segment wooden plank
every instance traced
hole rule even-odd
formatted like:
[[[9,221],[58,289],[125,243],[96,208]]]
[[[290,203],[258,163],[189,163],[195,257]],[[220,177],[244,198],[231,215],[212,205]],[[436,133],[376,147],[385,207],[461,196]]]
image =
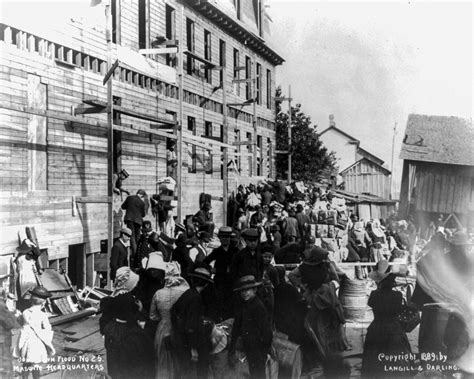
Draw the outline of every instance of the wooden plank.
[[[428,172],[428,186],[426,202],[426,209],[431,212],[433,211],[433,201],[434,181],[434,176],[432,172],[430,172],[432,171]]]
[[[139,53],[143,55],[151,54],[155,55],[156,54],[176,54],[178,50],[177,47],[163,47],[161,48],[140,49],[139,52]]]
[[[455,170],[448,173],[448,190],[446,202],[447,213],[451,213],[454,212],[454,201],[455,201],[454,197],[456,188],[455,189],[456,181]]]
[[[417,185],[417,189],[416,193],[415,206],[417,210],[425,210],[423,201],[425,197],[424,191],[425,189],[424,185],[425,179],[425,175],[424,171],[420,170],[417,174],[417,180],[418,178]]]
[[[99,330],[99,316],[89,317],[79,321],[75,322],[71,325],[69,325],[65,328],[61,330],[64,333],[71,335],[65,338],[71,341],[76,341],[81,339]]]
[[[438,172],[434,172],[434,184],[433,197],[432,206],[433,204],[432,210],[435,212],[442,212],[439,205],[440,201],[440,196],[442,181],[442,175]]]
[[[92,308],[88,308],[66,315],[65,315],[49,318],[50,324],[53,326],[61,324],[75,320],[92,315],[97,313],[97,309],[90,307]]]
[[[79,203],[108,203],[112,202],[112,198],[111,198],[107,196],[88,196],[86,197],[76,197],[76,202]]]
[[[462,201],[463,181],[463,176],[462,176],[458,174],[456,177],[455,192],[454,194],[453,209],[454,212],[463,212],[465,205]]]
[[[86,352],[99,352],[104,350],[104,339],[98,331],[76,342],[67,342],[64,347],[65,351]]]
[[[183,138],[184,138],[188,140],[199,142],[206,145],[206,144],[210,144],[215,145],[220,147],[224,147],[232,149],[236,148],[233,145],[227,144],[217,141],[204,138],[197,136],[195,136],[189,133],[183,132]]]
[[[448,187],[448,176],[443,169],[441,179],[441,186],[439,204],[439,211],[443,213],[447,213],[447,207]]]

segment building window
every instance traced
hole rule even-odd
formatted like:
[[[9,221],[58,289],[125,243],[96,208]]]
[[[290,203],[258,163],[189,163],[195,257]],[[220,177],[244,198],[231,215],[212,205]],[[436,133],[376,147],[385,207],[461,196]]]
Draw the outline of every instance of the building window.
[[[262,146],[262,136],[258,135],[257,138],[257,176],[263,175],[262,174],[262,151],[263,153]]]
[[[224,74],[224,69],[226,65],[226,45],[225,41],[221,40],[219,40],[219,64],[221,68],[219,72],[219,79],[220,87],[223,88]]]
[[[234,160],[235,164],[235,167],[238,173],[242,172],[241,171],[241,156],[237,156]],[[239,129],[235,129],[234,132],[234,137],[236,142],[240,142],[241,140],[241,133]],[[237,154],[241,152],[241,146],[239,145],[237,145],[235,150],[236,150]]]
[[[248,132],[246,134],[247,141],[250,143],[247,146],[247,153],[252,153],[252,144],[251,146],[252,140],[252,133]],[[248,156],[248,176],[252,176],[252,168],[253,156]]]
[[[220,158],[221,156],[220,174],[220,178],[223,179],[224,179],[224,149],[222,146],[220,149],[221,153]],[[220,142],[224,142],[224,125],[221,124],[220,127]]]
[[[208,30],[204,30],[204,59],[208,61],[212,61],[212,41],[211,34]],[[209,83],[212,83],[212,71],[210,68],[206,67],[204,73],[205,80]]]
[[[271,70],[267,69],[266,79],[267,83],[266,84],[267,98],[266,100],[267,104],[266,104],[268,109],[272,109],[272,79]]]
[[[234,48],[233,55],[233,62],[234,72],[233,79],[237,81],[240,77],[239,57],[239,50],[235,49]],[[240,83],[234,83],[235,94],[236,92],[237,96],[240,96]]]
[[[250,57],[246,56],[245,59],[245,79],[249,80],[250,78],[251,80],[252,72],[252,66]],[[248,100],[252,98],[252,89],[251,82],[247,81],[245,84],[246,94],[246,100]]]
[[[262,101],[262,97],[261,78],[261,64],[257,63],[256,68],[256,100],[257,104],[261,105]]]
[[[205,166],[205,170],[206,174],[212,174],[213,170],[212,153],[212,151],[206,150],[204,150],[204,156],[205,156],[204,160]],[[206,137],[212,137],[212,122],[206,121],[205,122],[205,128],[204,132]]]
[[[273,177],[272,163],[271,161],[273,147],[271,138],[267,138],[267,173],[269,177]]]
[[[173,41],[176,39],[176,24],[175,9],[170,6],[166,4],[166,11],[165,9],[166,17],[166,39]],[[176,54],[166,54],[166,63],[168,66],[175,67],[176,65]]]
[[[120,33],[120,7],[117,6],[117,2],[120,0],[111,0],[111,5],[112,27],[112,42],[118,44],[122,43],[121,42]]]
[[[193,21],[188,18],[186,20],[186,24],[187,46],[187,50],[194,53],[195,49],[195,26]],[[187,74],[192,75],[194,71],[194,59],[188,55],[187,58],[187,64],[186,71],[187,69]]]
[[[139,49],[145,49],[147,46],[147,0],[139,0],[138,3],[138,35]]]
[[[241,0],[233,0],[235,9],[236,9],[236,13],[237,19],[241,20]]]
[[[188,162],[188,172],[191,173],[196,173],[197,169],[197,167],[196,146],[192,144],[188,144],[188,153],[189,157]],[[188,131],[192,133],[194,135],[196,135],[196,121],[194,117],[188,116],[187,119],[187,127]]]

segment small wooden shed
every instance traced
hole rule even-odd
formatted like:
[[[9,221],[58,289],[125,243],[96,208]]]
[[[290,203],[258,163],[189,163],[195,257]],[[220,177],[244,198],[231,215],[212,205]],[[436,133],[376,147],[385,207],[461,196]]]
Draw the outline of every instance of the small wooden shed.
[[[463,226],[469,228],[474,225],[474,155],[473,151],[474,131],[472,120],[455,117],[433,116],[410,114],[408,120],[400,156],[404,161],[400,197],[400,216],[405,217],[412,214],[422,227],[441,217],[445,219],[450,215],[455,215],[461,222]]]

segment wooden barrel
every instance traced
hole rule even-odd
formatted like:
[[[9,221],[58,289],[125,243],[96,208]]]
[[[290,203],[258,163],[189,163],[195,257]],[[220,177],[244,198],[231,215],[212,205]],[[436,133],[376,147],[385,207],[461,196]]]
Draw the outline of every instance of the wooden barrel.
[[[339,298],[343,307],[344,315],[347,321],[361,321],[365,320],[366,316],[368,298],[366,292],[366,282],[363,280],[345,280],[339,291]]]
[[[301,351],[300,346],[292,342],[287,339],[281,337],[276,333],[273,337],[272,345],[275,350],[278,362],[281,368],[280,371],[283,371],[282,375],[285,377],[290,377],[293,379],[300,378],[302,369],[302,355]]]
[[[451,312],[451,304],[447,303],[428,303],[423,306],[419,332],[419,352],[438,352],[447,353],[443,342],[446,329]]]

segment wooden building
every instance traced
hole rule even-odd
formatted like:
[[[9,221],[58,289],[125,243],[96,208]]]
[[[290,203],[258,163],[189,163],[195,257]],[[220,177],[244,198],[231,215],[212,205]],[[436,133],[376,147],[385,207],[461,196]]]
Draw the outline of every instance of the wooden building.
[[[142,187],[150,196],[158,191],[157,180],[173,173],[179,182],[177,194],[179,222],[198,211],[200,193],[210,193],[215,223],[222,224],[225,217],[225,196],[240,183],[255,181],[260,177],[274,177],[275,113],[275,67],[284,61],[268,43],[270,25],[262,1],[199,0],[111,0],[109,24],[111,33],[107,34],[106,5],[101,3],[93,8],[77,10],[68,2],[33,2],[28,4],[28,12],[15,2],[3,3],[0,18],[0,219],[1,225],[0,254],[7,256],[14,253],[25,226],[35,226],[41,248],[45,250],[51,265],[67,267],[73,283],[82,286],[93,282],[94,257],[110,234],[107,215],[112,203],[114,214],[114,236],[118,232],[123,214],[120,205],[124,199],[117,195],[110,196],[109,161],[113,160],[113,173],[125,169],[130,175],[123,185],[133,194]],[[166,166],[171,153],[166,146],[173,140],[178,142],[175,152],[179,163],[175,173]]]
[[[336,196],[344,198],[347,206],[350,211],[361,219],[365,221],[372,219],[386,219],[394,213],[396,208],[395,208],[397,201],[373,195],[357,193],[343,190],[334,190]]]
[[[391,172],[384,165],[384,161],[361,147],[361,142],[357,139],[336,126],[333,115],[329,116],[329,127],[322,131],[319,135],[325,146],[328,150],[336,153],[337,164],[339,168],[339,174],[344,185],[344,190],[354,193],[374,195],[388,200],[391,196],[390,185],[390,180]]]
[[[374,161],[364,157],[359,160],[339,173],[341,175],[344,187],[347,191],[355,193],[366,193],[381,197],[386,199],[390,198],[390,178],[391,172],[381,165],[374,162]]]
[[[400,156],[404,160],[400,199],[400,216],[405,217],[411,214],[416,218],[422,227],[428,225],[430,221],[436,221],[441,216],[444,220],[450,215],[454,215],[460,220],[464,227],[472,228],[474,224],[474,157],[472,146],[474,139],[474,130],[472,121],[456,117],[434,116],[410,114],[408,118],[407,125]]]

